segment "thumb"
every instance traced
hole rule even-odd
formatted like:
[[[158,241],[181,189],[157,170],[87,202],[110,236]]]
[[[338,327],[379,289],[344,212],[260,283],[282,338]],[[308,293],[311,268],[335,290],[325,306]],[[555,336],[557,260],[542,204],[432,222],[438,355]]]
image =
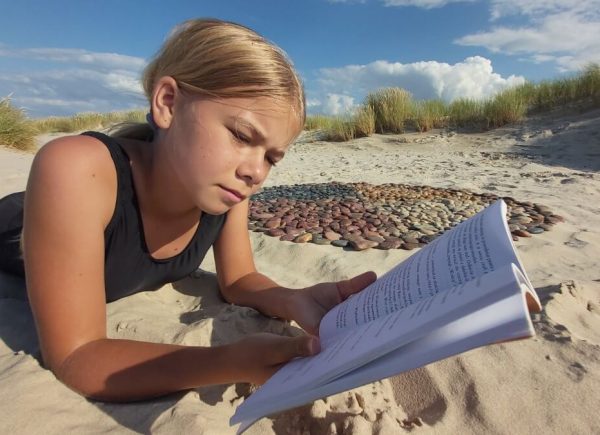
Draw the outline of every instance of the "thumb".
[[[307,335],[302,335],[300,336],[287,338],[280,350],[282,351],[282,356],[286,361],[298,357],[304,357],[314,355],[320,351],[320,343],[318,337]]]
[[[358,292],[374,282],[377,278],[376,274],[372,271],[368,271],[352,278],[347,280],[337,282],[336,284],[342,301],[346,299],[353,294]]]

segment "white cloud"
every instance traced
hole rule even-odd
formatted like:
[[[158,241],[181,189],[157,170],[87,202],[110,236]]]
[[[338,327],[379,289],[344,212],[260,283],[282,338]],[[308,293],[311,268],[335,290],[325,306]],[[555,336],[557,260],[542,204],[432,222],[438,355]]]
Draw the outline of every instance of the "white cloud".
[[[341,115],[348,112],[352,111],[355,107],[354,98],[350,96],[340,94],[330,93],[326,95],[325,101],[321,103],[319,112],[330,115]]]
[[[516,15],[525,15],[534,18],[564,12],[572,12],[590,17],[599,15],[600,1],[596,0],[491,0],[491,19],[494,20],[507,16]]]
[[[17,106],[22,107],[33,117],[56,116],[70,115],[82,111],[104,112],[130,109],[147,105],[139,79],[145,60],[140,58],[112,53],[99,53],[77,49],[38,48],[14,49],[0,44],[0,57],[27,59],[30,65],[27,70],[0,74],[0,96],[11,94],[13,103]]]
[[[352,89],[355,99],[362,99],[368,93],[382,87],[401,87],[411,92],[416,99],[428,99],[439,98],[449,101],[459,98],[485,98],[507,87],[523,83],[525,78],[511,75],[505,78],[493,72],[491,61],[482,57],[471,57],[453,65],[434,61],[419,62],[407,64],[378,61],[364,65],[350,65],[340,68],[322,69],[318,75],[323,94],[328,92],[331,96],[321,107],[341,110],[345,107],[351,108],[354,103],[340,98],[347,90]]]
[[[429,9],[441,7],[451,3],[456,3],[473,2],[478,0],[379,0],[386,6],[398,7],[409,6],[418,7],[420,8]],[[330,3],[366,3],[367,0],[326,0]]]
[[[519,16],[525,18],[527,23],[518,27],[499,25],[487,30],[458,38],[455,42],[461,45],[472,46],[483,46],[493,52],[511,55],[525,55],[526,59],[536,63],[545,62],[553,62],[560,71],[578,70],[588,62],[600,62],[600,0],[493,0],[491,7],[491,19],[495,22],[509,16]]]
[[[319,107],[323,104],[322,103],[319,99],[313,98],[307,98],[306,103],[306,107],[309,108]]]
[[[472,2],[477,0],[383,0],[384,6],[412,6],[426,9],[430,9],[442,7],[446,6],[447,4],[456,3]]]
[[[0,56],[27,59],[65,63],[72,64],[81,64],[104,69],[120,68],[122,69],[139,70],[146,64],[145,60],[141,58],[113,53],[93,52],[82,49],[54,48],[33,48],[19,49],[1,48],[6,46],[3,45],[0,49]]]

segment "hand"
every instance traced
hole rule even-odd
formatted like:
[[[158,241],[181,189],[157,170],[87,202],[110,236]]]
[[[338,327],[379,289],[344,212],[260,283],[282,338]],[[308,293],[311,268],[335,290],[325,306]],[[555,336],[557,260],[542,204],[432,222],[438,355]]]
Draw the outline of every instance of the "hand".
[[[256,333],[248,336],[230,346],[232,354],[230,358],[240,369],[237,377],[240,381],[256,384],[263,384],[280,368],[291,359],[298,357],[304,357],[314,355],[320,351],[320,343],[318,338],[310,335],[304,335],[293,337],[289,337],[268,333]]]
[[[289,319],[295,321],[305,330],[310,334],[317,335],[320,322],[323,316],[336,305],[348,298],[350,296],[360,291],[375,281],[377,277],[374,272],[370,271],[354,277],[350,279],[337,282],[321,283],[304,289],[294,290],[289,299]]]

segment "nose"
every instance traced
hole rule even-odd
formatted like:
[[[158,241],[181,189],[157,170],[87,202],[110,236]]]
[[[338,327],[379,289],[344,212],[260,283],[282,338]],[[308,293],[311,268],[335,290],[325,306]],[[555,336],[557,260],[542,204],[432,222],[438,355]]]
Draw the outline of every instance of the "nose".
[[[267,164],[265,159],[264,152],[256,152],[247,154],[240,162],[237,169],[237,175],[245,181],[250,186],[256,185],[262,183],[265,179],[268,172]]]

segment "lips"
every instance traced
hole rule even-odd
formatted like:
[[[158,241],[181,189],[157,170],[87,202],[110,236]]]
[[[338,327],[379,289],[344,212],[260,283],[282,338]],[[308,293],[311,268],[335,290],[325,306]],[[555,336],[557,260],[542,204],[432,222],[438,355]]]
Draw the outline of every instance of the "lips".
[[[223,189],[229,192],[238,198],[239,198],[240,201],[242,201],[247,197],[238,191],[234,189],[230,189],[223,186],[219,186]]]

